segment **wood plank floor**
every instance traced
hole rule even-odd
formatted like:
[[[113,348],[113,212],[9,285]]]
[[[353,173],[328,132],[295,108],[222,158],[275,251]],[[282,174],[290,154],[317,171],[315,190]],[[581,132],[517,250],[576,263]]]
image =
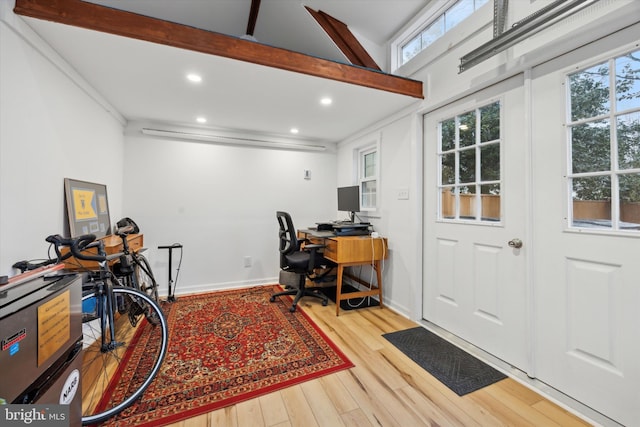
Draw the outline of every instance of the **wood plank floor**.
[[[330,427],[373,426],[396,427],[433,426],[514,426],[557,427],[589,426],[589,424],[510,378],[461,397],[450,390],[400,352],[384,338],[382,334],[414,327],[415,323],[387,308],[377,308],[343,311],[336,318],[334,304],[324,307],[313,299],[307,298],[301,301],[301,306],[329,337],[334,341],[356,366],[352,368],[180,422],[171,425],[175,427],[211,427],[215,426],[234,427],[256,426],[275,427]]]

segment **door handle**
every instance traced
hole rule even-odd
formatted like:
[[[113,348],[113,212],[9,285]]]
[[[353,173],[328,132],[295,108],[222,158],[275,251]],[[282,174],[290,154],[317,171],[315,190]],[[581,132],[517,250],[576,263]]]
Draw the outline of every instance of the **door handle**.
[[[518,249],[522,247],[523,246],[523,242],[519,239],[518,238],[514,238],[508,242],[508,244],[510,247]]]

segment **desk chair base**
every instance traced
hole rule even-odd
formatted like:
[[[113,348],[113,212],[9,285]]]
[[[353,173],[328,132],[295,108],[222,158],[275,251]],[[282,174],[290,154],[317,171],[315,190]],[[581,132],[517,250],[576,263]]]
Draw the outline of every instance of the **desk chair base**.
[[[319,298],[322,300],[322,305],[327,307],[328,301],[328,297],[320,292],[316,289],[312,288],[306,288],[304,285],[304,275],[303,278],[303,282],[298,289],[291,289],[280,292],[273,294],[270,298],[270,302],[275,302],[276,298],[277,297],[285,295],[295,295],[292,305],[289,310],[291,312],[295,312],[297,304],[301,298],[305,296],[309,296]]]

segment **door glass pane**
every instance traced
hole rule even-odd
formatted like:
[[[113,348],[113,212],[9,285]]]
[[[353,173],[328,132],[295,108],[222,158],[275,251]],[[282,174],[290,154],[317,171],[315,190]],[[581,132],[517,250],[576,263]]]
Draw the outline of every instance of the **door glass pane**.
[[[499,101],[490,105],[480,108],[480,133],[481,131],[480,142],[487,142],[499,139],[500,137],[500,106]]]
[[[619,177],[620,195],[620,213],[621,229],[631,229],[640,230],[640,174],[626,174]]]
[[[640,106],[640,50],[616,59],[616,88],[617,110],[618,112]]]
[[[477,214],[476,205],[476,189],[475,184],[471,186],[461,186],[459,190],[460,194],[459,193],[460,219],[476,219]]]
[[[442,156],[441,175],[441,183],[444,185],[451,184],[455,184],[455,153],[449,153]]]
[[[476,156],[476,152],[475,148],[460,151],[459,156],[459,175],[460,173],[459,180],[460,183],[471,183],[475,182],[475,178]]]
[[[607,63],[598,65],[586,70],[570,75],[569,79],[571,98],[571,120],[575,121],[580,119],[593,117],[609,113],[610,109],[609,82],[609,68]]]
[[[572,226],[590,228],[611,228],[611,180],[609,176],[593,176],[595,177],[577,178],[572,179],[573,208]]]
[[[617,117],[618,160],[620,169],[625,169],[640,168],[640,112],[636,112]]]
[[[456,210],[456,202],[455,191],[453,187],[448,188],[443,188],[441,191],[441,217],[445,219],[454,219]]]
[[[481,185],[481,199],[482,219],[489,221],[499,221],[501,217],[500,212],[500,201],[501,203],[500,194],[500,184]]]
[[[459,147],[466,147],[472,145],[476,143],[475,132],[475,128],[476,116],[475,111],[473,111],[459,116]]]
[[[607,120],[581,124],[572,128],[571,137],[571,148],[573,173],[580,173],[610,170],[610,139],[609,124]]]
[[[500,146],[498,143],[481,147],[480,162],[481,160],[481,181],[494,181],[500,179]]]
[[[454,118],[443,121],[441,124],[441,151],[447,151],[451,150],[455,148],[455,139],[456,131],[455,122],[455,118]]]

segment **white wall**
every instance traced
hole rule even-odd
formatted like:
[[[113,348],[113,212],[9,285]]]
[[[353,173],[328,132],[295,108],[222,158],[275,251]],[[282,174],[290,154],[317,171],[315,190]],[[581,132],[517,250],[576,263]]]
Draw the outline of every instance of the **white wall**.
[[[17,273],[11,267],[15,261],[43,258],[47,257],[48,243],[43,239],[50,234],[63,234],[67,225],[64,207],[64,177],[106,184],[112,216],[120,214],[122,203],[122,167],[123,139],[121,123],[104,109],[79,77],[20,20],[12,13],[13,3],[2,1],[0,7],[0,275],[11,275]]]
[[[358,214],[362,220],[368,219],[381,236],[387,237],[389,249],[388,257],[383,264],[383,298],[386,304],[409,317],[418,318],[420,311],[421,290],[420,271],[421,227],[419,221],[421,199],[418,174],[421,159],[421,152],[418,146],[419,134],[416,130],[416,114],[411,112],[406,112],[396,117],[387,119],[381,127],[339,144],[338,153],[338,182],[340,186],[354,184],[354,150],[369,145],[379,139],[380,144],[379,211],[372,215]],[[409,199],[398,199],[398,192],[402,189],[409,189]],[[369,280],[369,271],[363,271],[363,277]]]
[[[140,227],[151,263],[163,293],[167,292],[168,270],[168,250],[157,250],[158,245],[184,244],[184,255],[176,294],[256,284],[277,282],[279,269],[278,236],[275,212],[279,210],[289,211],[297,227],[311,226],[318,221],[333,219],[336,211],[336,154],[331,150],[320,153],[222,145],[147,137],[137,132],[127,132],[124,165],[124,188],[123,216],[131,217]],[[173,274],[174,280],[180,252],[174,249]],[[311,180],[304,180],[304,169],[311,170]],[[251,257],[252,267],[244,267],[246,256]]]

